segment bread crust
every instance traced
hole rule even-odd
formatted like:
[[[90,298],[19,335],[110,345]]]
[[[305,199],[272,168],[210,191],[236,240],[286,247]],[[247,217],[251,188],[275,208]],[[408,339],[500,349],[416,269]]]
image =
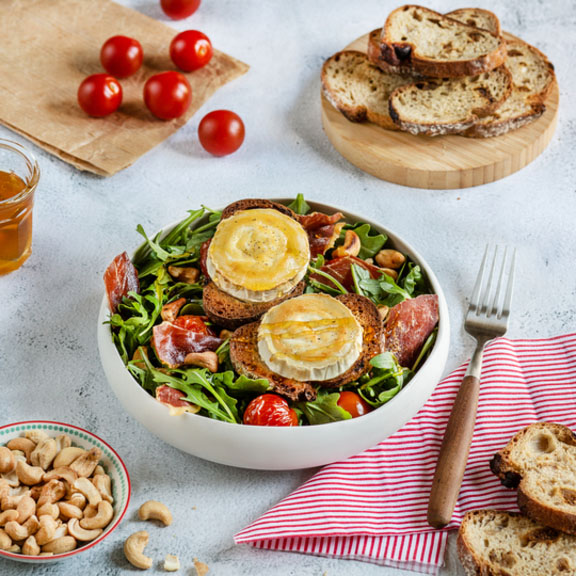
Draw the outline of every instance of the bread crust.
[[[298,215],[288,207],[284,205],[265,199],[253,198],[255,199],[243,199],[232,203],[223,210],[221,218],[226,219],[237,213],[235,212],[255,209],[274,209],[284,214],[297,221],[299,221]]]
[[[417,46],[407,41],[403,42],[391,41],[390,30],[394,16],[399,12],[414,8],[438,18],[447,20],[469,29],[470,33],[478,33],[479,29],[437,12],[416,5],[406,5],[398,8],[390,13],[382,30],[381,43],[381,59],[394,66],[408,66],[416,73],[433,78],[455,78],[465,76],[472,76],[489,71],[502,65],[506,59],[506,41],[487,30],[480,30],[484,33],[498,38],[498,47],[488,54],[480,55],[474,59],[445,61],[432,59],[419,54]]]
[[[522,514],[543,525],[568,534],[576,535],[576,514],[568,512],[564,510],[559,510],[547,505],[532,497],[527,489],[525,479],[519,483],[517,495],[518,506]]]

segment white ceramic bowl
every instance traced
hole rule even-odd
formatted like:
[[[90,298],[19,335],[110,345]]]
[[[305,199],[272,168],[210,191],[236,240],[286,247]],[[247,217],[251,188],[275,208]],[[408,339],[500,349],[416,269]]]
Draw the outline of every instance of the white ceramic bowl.
[[[232,424],[193,414],[171,416],[167,407],[158,402],[142,388],[126,369],[113,343],[109,325],[105,323],[109,317],[108,301],[104,295],[99,314],[97,332],[101,361],[110,386],[125,409],[151,432],[169,444],[183,451],[207,460],[238,467],[272,470],[286,470],[319,466],[344,459],[376,444],[396,431],[415,415],[429,397],[442,375],[447,357],[450,340],[448,310],[443,292],[435,275],[420,255],[409,245],[385,227],[363,216],[353,214],[332,206],[309,202],[312,209],[329,213],[341,211],[348,222],[368,222],[374,229],[387,233],[389,244],[406,254],[422,268],[434,293],[438,296],[440,318],[436,342],[429,356],[406,387],[386,404],[362,417],[322,425],[293,427],[267,427]],[[286,199],[274,199],[278,202],[286,203]]]
[[[24,421],[0,427],[0,446],[14,438],[23,436],[26,431],[35,430],[40,430],[54,437],[63,434],[69,435],[72,441],[72,445],[84,448],[88,450],[94,447],[99,448],[102,452],[101,464],[112,481],[112,488],[114,515],[112,522],[108,525],[97,539],[86,543],[67,553],[50,556],[26,556],[0,550],[0,557],[26,563],[48,564],[77,556],[92,549],[108,536],[120,523],[128,508],[131,491],[130,479],[126,468],[123,462],[116,452],[104,441],[97,436],[81,428],[69,424],[47,421]]]

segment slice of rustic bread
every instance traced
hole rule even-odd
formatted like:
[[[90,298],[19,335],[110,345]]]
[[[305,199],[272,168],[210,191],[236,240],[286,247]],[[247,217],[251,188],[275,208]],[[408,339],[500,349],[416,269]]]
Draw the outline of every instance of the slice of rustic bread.
[[[492,12],[484,9],[476,8],[463,8],[447,13],[446,16],[473,27],[487,30],[497,36],[501,36],[501,31],[500,22],[497,16]]]
[[[508,57],[506,65],[512,76],[512,91],[509,97],[495,112],[476,123],[465,135],[472,137],[489,137],[498,136],[519,128],[539,118],[545,110],[545,99],[553,85],[555,78],[554,68],[543,53],[536,48],[521,40],[516,39],[508,41],[507,48]]]
[[[576,535],[576,435],[568,428],[558,424],[542,422],[533,424],[519,431],[502,450],[495,455],[490,463],[491,469],[506,487],[518,488],[518,504],[521,511],[529,517],[546,526]]]
[[[494,70],[476,76],[438,81],[423,81],[400,87],[391,94],[389,101],[390,115],[393,121],[403,130],[415,135],[424,134],[432,136],[460,133],[474,125],[479,119],[489,114],[507,98],[511,90],[511,76],[504,65]]]
[[[479,510],[466,513],[459,530],[457,544],[459,557],[467,576],[566,576],[576,574],[576,537],[558,532],[515,513],[490,510]]]
[[[413,71],[426,76],[438,78],[469,76],[489,71],[502,65],[506,58],[505,42],[502,37],[484,29],[477,28],[423,7],[414,5],[405,5],[391,12],[386,21],[381,38],[381,55],[383,60],[395,66],[410,66]]]
[[[388,100],[391,94],[395,89],[412,80],[410,76],[404,76],[395,72],[387,73],[369,63],[367,55],[358,51],[342,51],[330,57],[323,65],[321,77],[323,93],[327,100],[349,120],[355,122],[369,121],[388,129],[397,129],[389,114]]]

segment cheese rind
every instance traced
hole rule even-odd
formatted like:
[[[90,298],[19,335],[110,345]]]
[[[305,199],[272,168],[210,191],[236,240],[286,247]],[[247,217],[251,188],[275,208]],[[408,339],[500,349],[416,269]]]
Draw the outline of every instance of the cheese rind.
[[[281,376],[305,382],[330,380],[343,374],[354,364],[361,354],[363,345],[363,328],[350,310],[338,300],[326,294],[306,294],[286,301],[270,309],[262,318],[258,331],[258,353],[269,369]]]

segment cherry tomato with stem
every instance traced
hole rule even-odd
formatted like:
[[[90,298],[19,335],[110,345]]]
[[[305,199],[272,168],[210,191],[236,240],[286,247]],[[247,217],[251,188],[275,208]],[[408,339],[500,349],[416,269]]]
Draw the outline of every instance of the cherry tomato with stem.
[[[103,44],[100,53],[100,61],[105,70],[110,74],[118,78],[123,78],[131,76],[139,70],[143,61],[143,50],[141,44],[136,40],[126,36],[118,35],[110,38]]]
[[[365,415],[373,409],[358,393],[351,391],[344,391],[340,393],[340,397],[337,402],[338,405],[346,411],[354,418]]]
[[[238,150],[244,141],[245,133],[245,127],[240,117],[233,112],[226,110],[217,110],[207,114],[201,121],[199,125],[198,132],[200,143],[206,151],[216,156],[226,156]]]
[[[174,71],[167,71],[151,76],[145,83],[143,92],[145,104],[153,115],[163,120],[168,120],[180,117],[187,111],[190,106],[192,99],[192,90],[188,81],[181,73]]]
[[[190,72],[203,67],[208,64],[213,55],[213,49],[209,38],[201,32],[196,30],[188,30],[182,32],[175,36],[170,45],[170,55],[173,62],[177,67],[186,72]]]
[[[298,426],[299,423],[297,413],[289,406],[287,401],[279,396],[274,394],[263,394],[252,400],[248,405],[244,413],[243,423],[247,425],[274,426]]]
[[[102,73],[92,75],[84,79],[78,89],[77,97],[79,105],[86,114],[96,117],[103,117],[112,113],[118,109],[121,104],[123,95],[122,88],[117,79],[110,75]]]
[[[169,18],[177,20],[186,18],[194,13],[199,7],[201,3],[201,0],[160,0],[160,4],[163,11]]]

